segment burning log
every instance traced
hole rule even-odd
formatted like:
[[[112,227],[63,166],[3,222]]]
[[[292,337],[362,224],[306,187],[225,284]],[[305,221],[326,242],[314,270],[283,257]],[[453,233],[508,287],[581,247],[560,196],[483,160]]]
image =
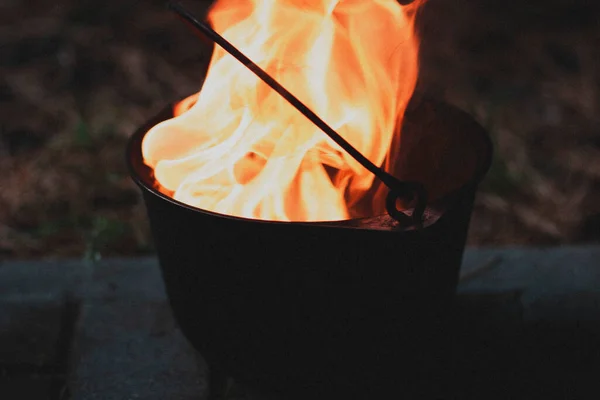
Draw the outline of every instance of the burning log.
[[[267,391],[316,398],[365,398],[400,390],[407,394],[409,382],[430,377],[431,361],[439,357],[440,327],[454,294],[476,188],[491,164],[491,144],[484,130],[465,113],[435,101],[416,102],[405,112],[416,78],[416,45],[408,12],[392,0],[301,2],[315,6],[305,17],[292,0],[229,3],[220,0],[210,13],[211,23],[224,37],[249,34],[244,43],[250,54],[264,55],[263,64],[292,84],[294,96],[274,79],[265,87],[245,69],[249,65],[260,76],[263,66],[239,61],[216,49],[204,86],[199,94],[167,107],[131,136],[126,153],[132,176],[142,191],[173,313],[187,338],[204,356],[213,372]],[[345,54],[338,62],[315,61],[318,86],[298,72],[299,84],[273,66],[265,53],[285,27],[264,4],[270,4],[289,17],[305,18],[311,29],[297,32],[286,39],[315,56]],[[375,49],[346,48],[350,27],[366,34],[370,28],[356,24],[356,13],[378,16],[384,31],[400,33],[400,54],[386,52],[382,46],[369,42]],[[427,207],[403,213],[419,216],[417,225],[395,214],[397,193],[388,195],[405,182],[418,182],[427,194]],[[221,36],[198,20],[198,25],[219,43]],[[329,126],[303,103],[327,113]],[[342,96],[332,102],[326,89],[341,90]],[[266,38],[256,19],[275,30]],[[284,102],[281,96],[298,99],[297,110]],[[408,80],[401,80],[393,70],[405,71]],[[368,66],[362,55],[374,51]]]

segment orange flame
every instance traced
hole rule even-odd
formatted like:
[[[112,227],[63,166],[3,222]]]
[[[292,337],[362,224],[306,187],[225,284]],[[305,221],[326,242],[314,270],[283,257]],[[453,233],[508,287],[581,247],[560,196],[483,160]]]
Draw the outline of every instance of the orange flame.
[[[179,105],[176,117],[156,125],[145,136],[142,147],[145,163],[154,169],[154,174],[163,191],[170,192],[175,199],[199,208],[225,214],[256,219],[287,221],[316,221],[341,220],[356,217],[359,203],[367,196],[373,184],[374,177],[300,113],[223,49],[216,47],[201,91]],[[295,95],[376,165],[388,165],[393,156],[388,150],[398,148],[399,130],[406,105],[412,95],[417,77],[418,42],[414,33],[414,16],[418,3],[403,7],[394,0],[218,0],[211,10],[208,17],[213,28]]]

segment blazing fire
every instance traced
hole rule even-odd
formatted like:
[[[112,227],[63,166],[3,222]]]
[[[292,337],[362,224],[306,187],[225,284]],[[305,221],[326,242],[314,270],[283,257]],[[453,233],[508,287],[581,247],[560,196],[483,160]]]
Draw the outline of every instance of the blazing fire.
[[[287,221],[316,221],[341,220],[360,216],[365,201],[379,206],[370,207],[370,212],[377,212],[382,206],[381,192],[372,190],[374,176],[360,165],[304,116],[223,49],[216,47],[201,92],[178,104],[175,117],[153,127],[145,136],[142,147],[145,163],[152,167],[161,191],[184,203],[203,209],[225,214],[256,219]],[[212,27],[302,101],[359,151],[374,163],[388,168],[398,147],[401,123],[405,108],[413,92],[417,77],[418,42],[415,36],[413,21],[418,2],[403,7],[394,0],[218,0],[209,12]]]

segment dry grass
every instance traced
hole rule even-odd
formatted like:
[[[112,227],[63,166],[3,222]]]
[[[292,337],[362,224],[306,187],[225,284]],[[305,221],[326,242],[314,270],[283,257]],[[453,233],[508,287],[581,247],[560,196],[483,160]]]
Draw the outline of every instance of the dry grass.
[[[599,239],[600,187],[598,183],[598,169],[600,165],[600,117],[597,112],[600,105],[600,24],[598,18],[600,7],[584,1],[551,1],[533,0],[525,4],[489,0],[477,2],[469,0],[445,1],[431,0],[423,14],[423,86],[471,113],[488,129],[496,145],[496,159],[478,198],[469,241],[474,244],[555,244],[594,241]],[[442,17],[451,22],[440,23]]]
[[[197,90],[207,54],[203,44],[162,7],[162,1],[64,1],[59,4],[41,1],[19,2],[12,0],[0,5],[0,102],[0,258],[118,255],[143,253],[152,250],[144,210],[137,190],[128,177],[123,161],[124,141],[142,121],[169,101]],[[539,0],[524,5],[488,0],[429,0],[421,16],[423,34],[421,88],[471,112],[491,133],[498,149],[494,165],[478,198],[470,236],[471,244],[554,244],[597,240],[600,236],[600,136],[600,106],[600,26],[591,9]],[[208,2],[196,2],[195,9],[200,11]]]

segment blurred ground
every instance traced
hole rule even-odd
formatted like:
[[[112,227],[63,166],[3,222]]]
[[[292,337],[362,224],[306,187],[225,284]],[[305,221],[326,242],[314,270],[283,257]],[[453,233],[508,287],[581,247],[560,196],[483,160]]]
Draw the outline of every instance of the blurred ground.
[[[129,178],[123,161],[125,140],[145,119],[171,101],[197,90],[208,53],[200,41],[156,0],[135,1],[63,0],[59,2],[2,0],[0,8],[0,258],[68,257],[141,254],[152,250],[144,210],[137,190]],[[600,5],[584,0],[533,0],[525,3],[493,0],[429,0],[420,16],[422,62],[420,89],[450,102],[473,114],[491,133],[497,149],[494,164],[479,194],[469,238],[470,244],[558,244],[598,241],[600,237],[600,54]],[[199,12],[210,2],[189,0],[192,9]]]

